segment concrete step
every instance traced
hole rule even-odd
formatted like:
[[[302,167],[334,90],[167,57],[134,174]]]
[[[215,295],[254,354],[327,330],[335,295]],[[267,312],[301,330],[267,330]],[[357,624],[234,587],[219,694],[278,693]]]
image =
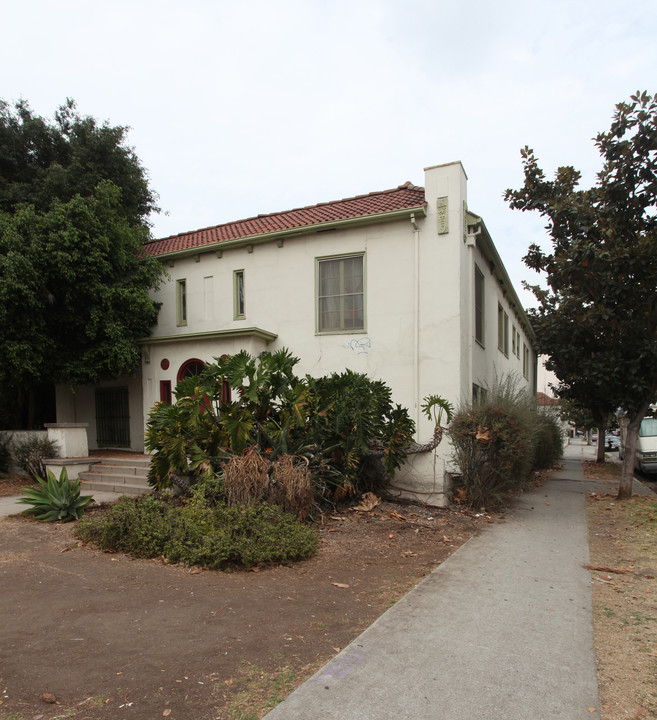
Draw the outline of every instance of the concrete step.
[[[152,488],[150,486],[134,485],[119,483],[115,484],[104,482],[99,482],[91,480],[82,480],[80,491],[82,495],[92,494],[95,492],[110,492],[122,495],[136,496],[150,492]]]
[[[147,478],[149,468],[148,464],[139,467],[123,465],[117,465],[113,463],[106,463],[104,462],[93,465],[88,472],[92,474],[113,475],[120,475]]]
[[[81,489],[82,493],[91,491],[104,492],[113,492],[128,495],[137,495],[146,493],[152,490],[147,481],[148,470],[150,463],[150,458],[139,459],[103,458],[101,462],[93,465],[88,472],[83,472],[78,475],[81,481]]]

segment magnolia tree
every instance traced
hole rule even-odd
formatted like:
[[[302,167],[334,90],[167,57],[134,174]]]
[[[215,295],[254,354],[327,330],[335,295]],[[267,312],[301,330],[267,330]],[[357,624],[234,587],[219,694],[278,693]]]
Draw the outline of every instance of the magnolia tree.
[[[532,287],[540,306],[529,313],[536,331],[539,351],[550,356],[550,367],[560,380],[558,394],[588,409],[604,430],[609,413],[621,406],[628,414],[629,420],[619,498],[631,497],[634,458],[638,428],[657,392],[657,97],[643,92],[632,96],[630,102],[617,104],[609,132],[600,132],[594,140],[604,163],[593,188],[579,189],[580,173],[571,167],[559,168],[553,180],[547,180],[532,150],[526,147],[522,152],[525,179],[522,189],[506,191],[505,198],[513,209],[537,212],[547,220],[546,228],[551,244],[549,251],[532,244],[524,260],[528,267],[545,274],[547,287]]]

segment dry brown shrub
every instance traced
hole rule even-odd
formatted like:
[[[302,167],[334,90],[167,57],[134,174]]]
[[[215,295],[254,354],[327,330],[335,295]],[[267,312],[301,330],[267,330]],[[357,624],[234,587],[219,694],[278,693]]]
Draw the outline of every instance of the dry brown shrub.
[[[258,446],[250,446],[240,455],[236,455],[224,464],[224,486],[227,504],[231,507],[238,504],[248,504],[254,501],[263,499],[266,495],[269,483],[268,472],[270,465],[269,460],[261,455]]]
[[[224,488],[228,506],[250,503],[263,500],[271,504],[275,504],[303,519],[307,517],[314,498],[310,480],[310,473],[304,460],[295,456],[285,455],[272,463],[267,456],[261,454],[259,446],[250,446],[240,455],[234,456],[224,464]]]
[[[290,455],[283,455],[272,464],[271,483],[269,490],[268,501],[280,506],[285,510],[294,514],[302,520],[307,517],[314,498],[310,480],[310,473],[306,464],[303,460]]]

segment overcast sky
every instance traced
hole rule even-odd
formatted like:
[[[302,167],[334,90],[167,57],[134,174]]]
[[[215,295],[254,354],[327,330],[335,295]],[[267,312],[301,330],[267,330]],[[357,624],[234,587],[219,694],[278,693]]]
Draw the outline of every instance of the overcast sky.
[[[129,139],[147,170],[164,212],[152,219],[156,238],[247,217],[395,187],[408,180],[423,186],[423,167],[460,160],[469,176],[469,209],[482,215],[525,306],[533,305],[533,297],[520,289],[521,280],[537,281],[521,261],[530,243],[544,238],[541,218],[509,210],[502,199],[504,189],[522,185],[521,146],[532,146],[549,176],[561,165],[572,164],[584,173],[584,186],[592,183],[601,164],[592,140],[597,131],[608,129],[615,105],[637,90],[657,91],[657,0],[332,0],[114,0],[102,4],[88,0],[3,0],[0,52],[0,97],[10,102],[24,98],[38,114],[50,117],[68,96],[76,100],[79,112],[131,128]]]

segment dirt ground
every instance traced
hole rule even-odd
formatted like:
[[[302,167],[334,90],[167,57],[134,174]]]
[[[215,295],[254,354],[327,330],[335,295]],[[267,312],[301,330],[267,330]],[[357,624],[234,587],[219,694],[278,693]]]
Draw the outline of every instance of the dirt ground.
[[[321,540],[317,557],[290,567],[267,567],[255,572],[224,573],[170,565],[100,552],[75,541],[72,524],[44,524],[16,516],[0,520],[0,718],[16,720],[49,720],[56,717],[96,720],[119,718],[189,720],[251,720],[262,715],[359,634],[369,624],[484,525],[497,519],[458,511],[383,503],[367,514],[346,510],[327,518],[319,529]],[[0,481],[0,492],[7,492],[7,482]]]
[[[636,495],[630,500],[618,502],[614,494],[605,495],[593,494],[588,499],[587,515],[588,519],[596,653],[598,664],[598,679],[601,707],[601,720],[640,720],[657,717],[657,542],[657,496],[643,497]],[[620,465],[610,462],[601,466],[594,463],[585,463],[587,477],[619,478]],[[651,490],[654,482],[645,482]]]

